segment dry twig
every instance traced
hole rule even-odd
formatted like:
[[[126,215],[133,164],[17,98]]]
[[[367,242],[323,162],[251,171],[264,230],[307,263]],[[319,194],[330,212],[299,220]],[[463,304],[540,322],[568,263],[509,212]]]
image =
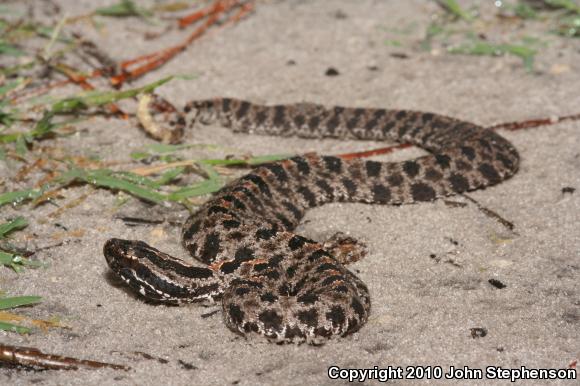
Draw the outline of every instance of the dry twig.
[[[129,370],[130,367],[122,365],[74,358],[44,353],[36,348],[13,346],[0,344],[0,362],[21,366],[42,368],[43,369],[70,370],[76,370],[80,368],[89,369],[111,368],[118,370]]]

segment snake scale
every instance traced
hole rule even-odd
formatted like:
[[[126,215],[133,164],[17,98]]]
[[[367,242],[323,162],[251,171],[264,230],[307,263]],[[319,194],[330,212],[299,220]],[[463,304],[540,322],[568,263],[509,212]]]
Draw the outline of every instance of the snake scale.
[[[308,209],[332,202],[355,202],[373,204],[401,204],[430,201],[436,198],[497,184],[516,173],[520,158],[513,145],[495,132],[461,120],[425,112],[371,108],[326,107],[311,103],[280,105],[260,105],[228,97],[189,102],[171,121],[172,126],[184,126],[192,122],[217,123],[236,132],[310,138],[326,137],[363,140],[391,140],[413,144],[430,151],[429,155],[402,162],[382,162],[308,154],[262,165],[224,187],[189,218],[183,228],[183,245],[193,257],[207,266],[199,267],[159,251],[141,241],[109,239],[104,246],[104,254],[111,269],[144,297],[165,303],[181,303],[207,300],[221,301],[225,323],[230,329],[243,335],[261,335],[274,342],[304,342],[320,344],[335,336],[344,336],[360,329],[368,319],[371,305],[368,287],[344,265],[364,255],[352,239],[339,236],[325,243],[314,241],[293,232]]]

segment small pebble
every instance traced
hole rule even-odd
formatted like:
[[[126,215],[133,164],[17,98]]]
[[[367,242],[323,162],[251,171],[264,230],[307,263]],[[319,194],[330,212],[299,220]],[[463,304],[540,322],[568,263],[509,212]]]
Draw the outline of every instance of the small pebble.
[[[326,70],[325,75],[328,76],[338,76],[339,74],[338,70],[332,67],[330,67]]]

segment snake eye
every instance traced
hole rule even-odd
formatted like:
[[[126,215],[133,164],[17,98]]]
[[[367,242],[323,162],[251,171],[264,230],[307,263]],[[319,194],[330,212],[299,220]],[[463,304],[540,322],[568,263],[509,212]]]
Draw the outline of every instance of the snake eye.
[[[146,243],[139,241],[116,239],[110,239],[104,244],[103,251],[109,265],[113,263],[118,263],[127,262],[127,260],[135,260],[138,256],[140,251],[147,251],[151,248]]]
[[[108,239],[103,248],[103,251],[107,261],[117,260],[120,258],[124,258],[127,253],[127,245],[125,240],[117,239]]]
[[[144,250],[142,249],[148,250],[152,249],[151,248],[148,244],[142,241],[134,241],[131,243],[131,247],[135,250],[139,249]]]

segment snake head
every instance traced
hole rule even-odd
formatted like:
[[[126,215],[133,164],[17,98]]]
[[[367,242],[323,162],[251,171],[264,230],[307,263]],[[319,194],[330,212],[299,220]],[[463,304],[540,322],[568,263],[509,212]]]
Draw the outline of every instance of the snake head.
[[[173,257],[158,250],[141,241],[116,239],[110,239],[104,245],[103,252],[107,262],[112,271],[123,280],[132,288],[146,298],[157,301],[172,304],[197,301],[210,301],[222,294],[221,283],[211,270],[207,268],[192,266],[177,258]]]
[[[134,260],[138,259],[138,255],[137,250],[149,247],[146,243],[139,241],[117,239],[113,238],[108,240],[105,244],[103,249],[105,257],[109,265],[129,266]]]
[[[139,260],[146,256],[146,252],[149,247],[146,243],[139,241],[116,239],[114,238],[107,241],[104,246],[103,251],[106,260],[111,270],[130,285],[133,287],[138,278],[137,272],[142,264]]]
[[[137,292],[149,299],[160,301],[164,300],[164,292],[160,290],[160,284],[156,279],[158,272],[151,271],[157,266],[148,262],[149,258],[157,251],[145,243],[140,241],[116,239],[110,239],[105,244],[103,250],[106,260],[111,270]]]

